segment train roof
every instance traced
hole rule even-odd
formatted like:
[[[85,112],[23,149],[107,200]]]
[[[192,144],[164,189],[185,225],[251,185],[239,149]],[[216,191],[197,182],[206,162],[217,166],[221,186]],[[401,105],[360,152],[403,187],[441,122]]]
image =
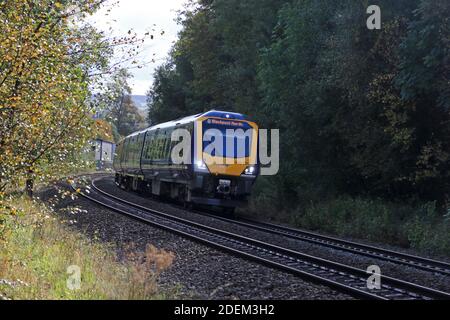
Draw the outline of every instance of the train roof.
[[[213,117],[226,119],[243,120],[247,120],[247,117],[245,115],[238,113],[224,111],[212,110],[206,112],[194,115],[189,116],[171,121],[155,125],[142,130],[131,134],[124,139],[129,138],[136,136],[141,133],[144,133],[148,131],[168,128],[179,125],[190,123],[201,117]]]

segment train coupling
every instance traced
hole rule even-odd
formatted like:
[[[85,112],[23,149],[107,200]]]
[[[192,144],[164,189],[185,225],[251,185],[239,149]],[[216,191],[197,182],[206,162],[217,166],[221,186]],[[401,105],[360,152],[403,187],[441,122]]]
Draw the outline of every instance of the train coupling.
[[[227,180],[221,179],[219,180],[219,184],[217,188],[217,192],[223,194],[230,194],[231,190],[231,180]]]

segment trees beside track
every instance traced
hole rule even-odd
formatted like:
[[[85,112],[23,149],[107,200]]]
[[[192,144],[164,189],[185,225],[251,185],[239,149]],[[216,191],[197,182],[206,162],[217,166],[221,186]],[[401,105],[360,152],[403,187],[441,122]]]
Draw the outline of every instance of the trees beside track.
[[[56,2],[52,1],[6,1],[1,4],[0,19],[2,26],[0,37],[0,55],[3,59],[0,63],[0,190],[12,182],[27,178],[30,191],[32,178],[37,175],[50,173],[54,168],[70,160],[70,156],[83,145],[89,134],[90,127],[88,106],[86,102],[89,97],[89,74],[93,64],[106,65],[107,57],[102,50],[93,51],[101,37],[91,28],[79,24],[83,14],[93,13],[102,1],[85,0]]]
[[[272,0],[202,0],[179,16],[183,29],[168,61],[155,72],[155,83],[149,92],[149,119],[155,123],[167,120],[167,115],[186,115],[214,108],[223,108],[250,114],[265,128],[281,128],[281,169],[278,177],[267,177],[258,194],[286,209],[341,195],[380,197],[389,200],[405,200],[436,201],[443,206],[450,187],[450,110],[449,79],[450,69],[449,22],[450,4],[446,0],[379,1],[382,17],[382,30],[368,30],[367,25],[366,1],[294,0],[290,1]]]
[[[121,68],[123,63],[134,59],[140,52],[136,47],[152,35],[141,37],[131,31],[124,37],[113,37],[98,31],[88,23],[87,17],[106,5],[104,0],[28,0],[26,1],[0,1],[0,22],[2,29],[0,36],[0,192],[18,182],[27,181],[27,189],[31,193],[34,179],[49,178],[59,173],[63,167],[72,167],[79,162],[77,155],[92,135],[92,116],[95,106],[92,100],[92,92],[102,90],[102,79]],[[114,53],[119,47],[124,56],[112,58]]]

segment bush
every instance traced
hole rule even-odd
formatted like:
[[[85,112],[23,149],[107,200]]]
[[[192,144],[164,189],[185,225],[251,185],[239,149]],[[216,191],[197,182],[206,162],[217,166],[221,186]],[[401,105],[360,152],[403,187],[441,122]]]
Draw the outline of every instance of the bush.
[[[410,247],[426,253],[450,255],[450,224],[438,211],[434,202],[416,206],[388,202],[378,199],[370,199],[342,197],[317,204],[312,204],[304,210],[298,209],[291,217],[291,222],[296,226],[327,233],[358,238],[406,247]]]
[[[262,176],[258,178],[253,190],[251,198],[249,199],[249,203],[248,208],[244,208],[238,213],[245,214],[250,211],[254,217],[255,215],[271,219],[278,220],[282,219],[283,215],[280,215],[280,209],[281,205],[280,196],[277,191],[279,189],[273,185],[273,177],[266,177]]]
[[[433,253],[441,253],[450,256],[450,221],[441,217],[437,213],[434,203],[422,206],[420,214],[417,214],[406,223],[402,231],[405,233],[411,246],[412,247],[422,251]]]

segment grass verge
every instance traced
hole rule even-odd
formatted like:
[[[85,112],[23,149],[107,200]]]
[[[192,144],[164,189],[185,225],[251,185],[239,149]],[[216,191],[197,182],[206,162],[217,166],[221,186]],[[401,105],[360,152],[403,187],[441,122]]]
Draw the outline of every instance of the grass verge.
[[[70,230],[57,219],[54,212],[42,204],[21,197],[0,201],[0,299],[150,299],[161,299],[170,298],[167,293],[158,290],[157,281],[159,274],[171,266],[174,257],[172,253],[149,246],[145,252],[140,252],[130,249],[126,258],[121,263],[117,257],[113,245],[95,242],[78,233]]]

